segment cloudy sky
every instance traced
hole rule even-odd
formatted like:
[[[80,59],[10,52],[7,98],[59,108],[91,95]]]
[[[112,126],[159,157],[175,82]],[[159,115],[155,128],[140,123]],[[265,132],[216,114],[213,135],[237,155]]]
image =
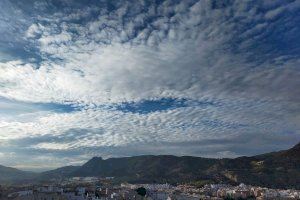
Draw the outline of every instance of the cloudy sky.
[[[154,154],[188,155],[210,157],[235,157],[243,155],[251,155],[289,148],[300,141],[300,1],[294,0],[223,0],[101,0],[97,1],[53,0],[37,1],[1,0],[0,5],[0,164],[30,170],[43,170],[66,165],[79,165],[94,156],[113,157]]]

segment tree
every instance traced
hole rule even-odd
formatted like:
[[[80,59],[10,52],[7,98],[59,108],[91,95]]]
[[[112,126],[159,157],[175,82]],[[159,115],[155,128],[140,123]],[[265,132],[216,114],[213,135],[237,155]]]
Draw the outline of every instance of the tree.
[[[137,194],[144,197],[146,194],[147,193],[145,188],[143,187],[139,187],[141,188],[136,189]]]

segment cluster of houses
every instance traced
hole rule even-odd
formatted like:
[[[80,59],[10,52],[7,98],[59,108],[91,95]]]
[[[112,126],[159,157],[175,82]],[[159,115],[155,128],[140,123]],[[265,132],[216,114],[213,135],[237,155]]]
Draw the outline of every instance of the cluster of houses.
[[[291,189],[287,190],[279,189],[273,189],[242,184],[237,186],[233,186],[225,184],[208,184],[200,188],[196,188],[192,186],[187,185],[183,185],[177,186],[177,190],[187,193],[196,195],[198,194],[200,199],[259,199],[263,200],[286,199],[300,199],[300,191]]]
[[[108,184],[100,186],[97,179],[90,178],[86,179],[78,179],[72,180],[81,185],[74,184],[74,182],[70,185],[54,185],[33,186],[29,188],[11,192],[1,199],[10,200],[141,200],[208,200],[237,199],[237,200],[244,199],[300,199],[300,190],[283,190],[258,187],[242,184],[234,186],[223,184],[209,184],[199,188],[189,185],[183,185],[173,186],[169,184],[122,184],[119,186],[110,185]],[[137,192],[142,187],[146,194],[141,195]]]

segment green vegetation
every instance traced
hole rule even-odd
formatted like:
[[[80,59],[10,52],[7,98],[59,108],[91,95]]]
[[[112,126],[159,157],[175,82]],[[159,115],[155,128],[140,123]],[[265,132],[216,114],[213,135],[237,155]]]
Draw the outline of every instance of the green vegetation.
[[[201,188],[202,187],[207,184],[211,184],[216,183],[212,180],[208,180],[210,179],[206,180],[199,180],[187,183],[190,185],[194,185],[193,186]]]

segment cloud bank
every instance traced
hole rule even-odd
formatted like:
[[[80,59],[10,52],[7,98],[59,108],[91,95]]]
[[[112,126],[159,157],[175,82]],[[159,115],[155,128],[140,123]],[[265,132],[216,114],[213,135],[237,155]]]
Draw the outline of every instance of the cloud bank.
[[[206,1],[202,0],[172,1],[100,1],[96,3],[77,1],[33,1],[27,2],[1,1],[0,32],[3,36],[0,41],[0,149],[6,156],[0,156],[1,163],[22,168],[50,168],[68,164],[78,164],[95,155],[106,157],[128,156],[146,154],[168,154],[213,157],[234,157],[242,155],[249,155],[286,148],[298,142],[300,138],[299,126],[300,116],[300,55],[299,18],[300,5],[298,1]]]

